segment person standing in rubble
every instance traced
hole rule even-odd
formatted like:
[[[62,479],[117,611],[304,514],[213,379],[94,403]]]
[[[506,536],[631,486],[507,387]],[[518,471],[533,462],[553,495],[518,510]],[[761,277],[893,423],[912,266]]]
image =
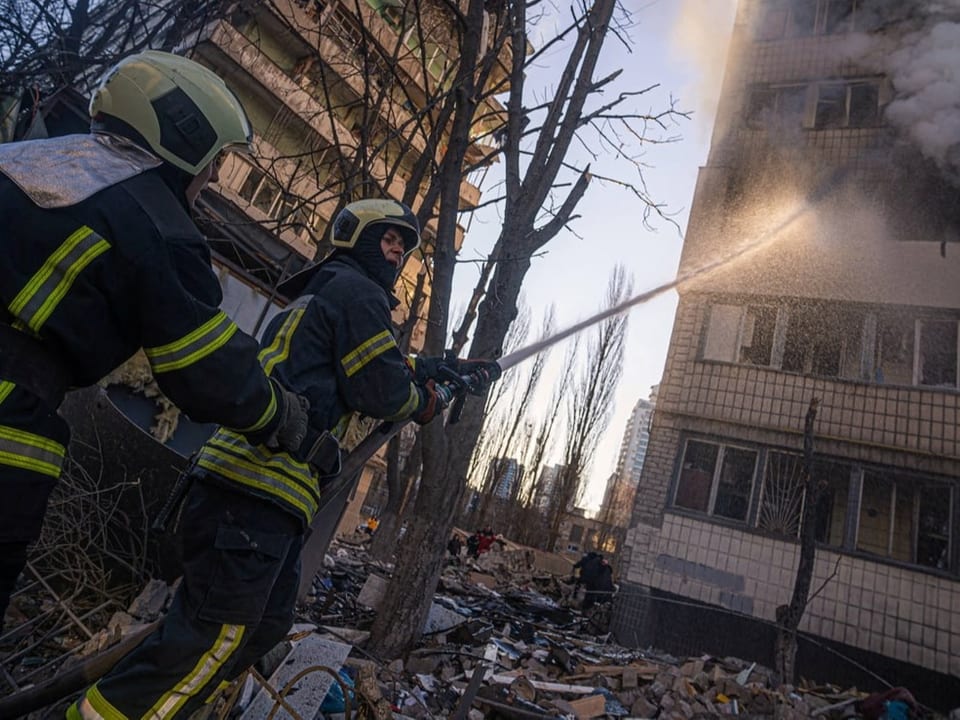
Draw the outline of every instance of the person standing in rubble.
[[[98,85],[91,100],[92,133],[0,145],[0,301],[0,514],[0,626],[17,578],[25,565],[28,545],[39,536],[49,496],[61,475],[70,429],[56,412],[68,389],[94,384],[143,347],[160,389],[194,421],[222,423],[253,442],[278,447],[298,448],[306,433],[306,402],[269,379],[257,359],[258,345],[218,309],[222,296],[206,242],[191,218],[192,204],[209,181],[215,181],[223,151],[249,150],[253,134],[241,104],[214,73],[188,59],[152,50],[125,58]]]
[[[68,714],[71,719],[144,717],[185,718],[285,637],[293,621],[304,535],[318,509],[324,482],[339,471],[339,441],[354,413],[395,421],[411,418],[422,425],[434,419],[452,399],[451,390],[435,381],[446,367],[460,374],[472,373],[487,383],[500,375],[497,363],[433,358],[404,358],[392,334],[391,310],[398,302],[391,293],[404,257],[420,244],[419,223],[410,209],[397,201],[370,199],[348,204],[331,224],[332,255],[290,279],[280,292],[298,298],[270,322],[263,339],[262,359],[269,373],[310,400],[310,427],[319,431],[304,443],[309,453],[274,452],[252,444],[236,432],[221,427],[199,452],[182,512],[184,576],[163,625],[87,692]]]

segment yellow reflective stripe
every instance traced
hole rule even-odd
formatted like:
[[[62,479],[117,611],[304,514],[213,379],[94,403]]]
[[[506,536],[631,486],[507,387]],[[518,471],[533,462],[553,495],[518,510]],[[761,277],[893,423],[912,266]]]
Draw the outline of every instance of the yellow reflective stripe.
[[[9,311],[36,334],[72,286],[78,274],[96,258],[111,247],[109,243],[87,226],[83,226],[69,236],[46,260],[41,268],[36,272],[8,306]]]
[[[0,404],[2,404],[11,393],[15,387],[15,383],[8,381],[2,381],[0,384]]]
[[[238,457],[228,452],[208,445],[201,453],[197,462],[199,466],[246,485],[276,496],[303,513],[309,520],[317,510],[317,501],[306,492],[298,483],[278,472],[269,470],[259,463]]]
[[[358,372],[367,364],[375,358],[391,348],[396,346],[396,342],[390,330],[386,330],[370,338],[342,358],[341,363],[347,376],[351,377]]]
[[[185,368],[208,356],[228,342],[238,328],[221,310],[205,323],[181,338],[166,345],[144,349],[150,361],[154,373],[162,373]]]
[[[236,428],[241,432],[245,433],[257,431],[264,427],[272,420],[276,413],[277,407],[277,400],[276,391],[271,383],[270,387],[271,397],[266,409],[257,421],[252,426],[245,428]]]
[[[100,692],[98,686],[95,685],[86,692],[86,699],[88,703],[88,707],[82,707],[80,714],[84,720],[129,720],[127,716],[122,713],[106,700]],[[89,712],[90,708],[94,711],[94,715]]]
[[[221,680],[217,687],[215,688],[204,702],[205,705],[213,702],[217,699],[220,694],[230,687],[230,682],[225,680]]]
[[[0,426],[0,464],[21,468],[56,478],[59,477],[65,454],[65,447],[50,439],[8,426]]]
[[[290,311],[269,347],[260,352],[259,358],[266,374],[271,375],[276,365],[288,358],[293,335],[304,315],[305,310],[301,308]]]
[[[199,658],[196,664],[183,680],[162,696],[146,714],[145,717],[160,719],[174,716],[187,701],[207,684],[223,665],[239,649],[246,626],[224,624],[212,647]]]
[[[410,393],[407,400],[396,413],[383,419],[390,421],[400,420],[408,417],[416,410],[420,400],[420,395],[415,385],[410,382]]]

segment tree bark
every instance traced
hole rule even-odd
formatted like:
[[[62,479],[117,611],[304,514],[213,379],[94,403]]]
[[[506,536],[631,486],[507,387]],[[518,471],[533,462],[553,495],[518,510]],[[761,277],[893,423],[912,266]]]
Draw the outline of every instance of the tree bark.
[[[778,627],[775,648],[775,670],[781,683],[794,683],[797,646],[797,630],[807,604],[816,558],[816,528],[817,510],[823,485],[815,476],[813,467],[814,455],[813,449],[814,426],[819,400],[812,398],[805,417],[804,436],[804,474],[805,496],[802,519],[800,555],[790,604],[778,606],[775,612]]]
[[[383,658],[395,658],[411,650],[419,640],[429,606],[438,582],[446,545],[463,488],[463,481],[448,485],[444,482],[449,453],[443,421],[438,419],[420,429],[423,440],[423,474],[415,505],[415,518],[399,548],[397,563],[388,591],[372,628],[370,642],[373,652]],[[481,50],[479,45],[484,12],[483,0],[470,0],[466,12],[464,33],[461,42],[461,61],[456,80],[456,105],[447,152],[442,161],[437,180],[440,188],[440,209],[437,231],[437,245],[433,259],[434,271],[425,350],[426,354],[441,355],[446,340],[449,303],[456,257],[454,243],[459,205],[459,192],[462,170],[478,100],[476,90],[475,66]]]

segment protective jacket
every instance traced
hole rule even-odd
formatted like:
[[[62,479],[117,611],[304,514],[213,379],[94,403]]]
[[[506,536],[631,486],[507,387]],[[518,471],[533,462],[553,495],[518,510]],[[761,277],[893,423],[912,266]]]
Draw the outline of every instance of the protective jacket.
[[[398,303],[352,257],[339,255],[324,263],[299,298],[271,321],[261,342],[261,358],[265,371],[288,389],[310,400],[310,426],[315,430],[327,430],[340,440],[353,413],[390,420],[404,419],[416,413],[425,401],[424,391],[414,381],[414,374],[393,337],[390,309]],[[304,462],[288,452],[275,452],[252,444],[235,432],[220,428],[200,452],[196,465],[212,479],[240,486],[280,505],[309,525],[318,507],[322,478]]]
[[[55,411],[68,387],[92,385],[143,347],[162,391],[195,421],[224,423],[246,433],[268,435],[279,421],[277,393],[257,363],[258,343],[241,332],[218,307],[223,298],[205,241],[190,218],[183,198],[177,196],[163,175],[157,159],[131,143],[112,136],[78,135],[0,146],[0,360],[0,483],[6,498],[17,497],[0,511],[0,542],[30,540],[38,534],[47,497],[60,472],[69,432]]]

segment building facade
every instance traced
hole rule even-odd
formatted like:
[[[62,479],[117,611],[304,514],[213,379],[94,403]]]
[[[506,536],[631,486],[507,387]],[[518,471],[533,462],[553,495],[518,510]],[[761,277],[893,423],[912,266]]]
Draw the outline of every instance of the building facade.
[[[823,489],[817,508],[817,553],[813,589],[801,625],[800,672],[807,677],[877,685],[877,676],[911,686],[928,705],[960,705],[960,462],[958,348],[960,254],[949,243],[958,236],[955,177],[946,139],[941,150],[918,130],[930,97],[919,84],[951,71],[936,60],[937,39],[957,25],[957,13],[922,2],[886,3],[864,0],[740,0],[709,157],[699,176],[681,262],[679,304],[625,549],[624,588],[616,616],[624,638],[692,651],[751,654],[762,662],[772,663],[776,608],[790,601],[799,556],[804,418],[811,400],[817,399],[814,476]]]

